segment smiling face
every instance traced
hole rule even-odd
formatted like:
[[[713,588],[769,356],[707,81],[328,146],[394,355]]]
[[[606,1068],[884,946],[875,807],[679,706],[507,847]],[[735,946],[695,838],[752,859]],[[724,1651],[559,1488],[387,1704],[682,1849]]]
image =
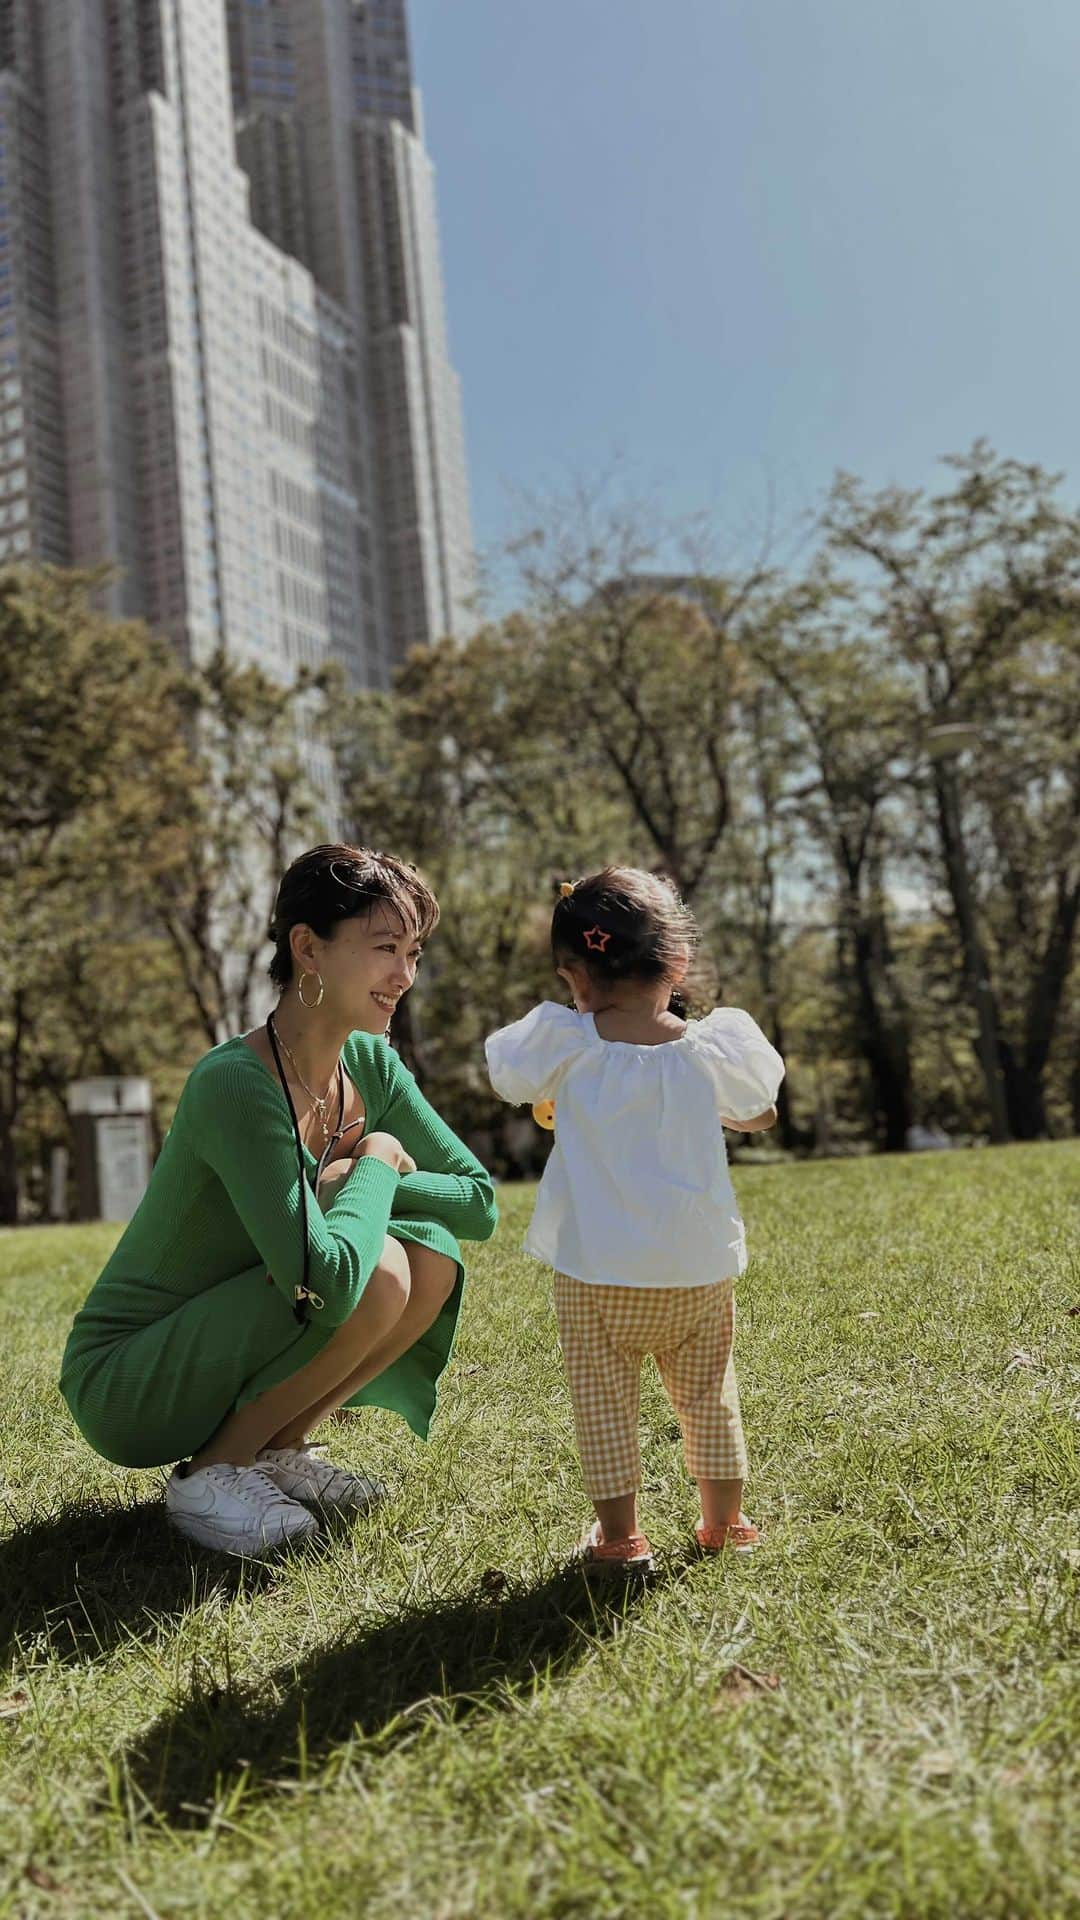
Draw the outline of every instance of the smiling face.
[[[320,1011],[326,1023],[375,1034],[383,1033],[401,997],[413,985],[422,951],[414,924],[410,926],[390,903],[379,902],[368,912],[343,921],[329,940],[321,939],[306,925],[293,928],[291,939],[295,975],[316,971],[322,978],[325,997]],[[306,995],[314,999],[314,987]]]

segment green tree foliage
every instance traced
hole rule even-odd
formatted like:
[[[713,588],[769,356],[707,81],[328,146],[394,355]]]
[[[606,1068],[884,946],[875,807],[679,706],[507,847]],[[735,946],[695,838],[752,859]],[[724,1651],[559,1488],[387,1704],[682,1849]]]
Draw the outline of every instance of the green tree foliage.
[[[69,1080],[87,1072],[155,1070],[176,1048],[177,1020],[159,1049],[155,1022],[177,985],[147,932],[146,878],[180,857],[169,816],[169,797],[191,790],[197,776],[185,737],[183,680],[165,649],[139,626],[107,619],[91,605],[100,575],[15,569],[0,576],[0,723],[6,748],[0,766],[0,1218],[11,1222],[17,1215],[21,1164],[39,1164],[41,1147],[65,1135],[64,1091]]]
[[[416,860],[436,888],[442,908],[441,926],[424,964],[423,989],[395,1021],[395,1037],[457,1124],[474,1128],[478,1115],[495,1116],[483,1066],[482,1038],[534,999],[558,991],[546,944],[553,884],[605,858],[623,828],[612,799],[585,777],[573,722],[560,689],[557,694],[536,625],[517,618],[483,630],[464,646],[448,642],[412,655],[398,676],[394,693],[360,695],[345,719],[340,741],[342,780],[352,837]]]
[[[895,1150],[916,1118],[1003,1138],[1044,1132],[1048,1083],[1059,1125],[1080,1100],[1077,1048],[1068,1003],[1080,899],[1077,621],[1080,521],[1060,504],[1054,479],[978,447],[950,463],[949,485],[934,498],[892,490],[871,496],[842,476],[823,510],[821,550],[801,580],[758,566],[740,579],[652,574],[641,565],[648,546],[617,516],[605,527],[582,501],[521,544],[525,610],[469,643],[413,657],[391,695],[367,700],[345,759],[356,832],[396,844],[430,869],[447,911],[421,1005],[427,1066],[457,1083],[462,1111],[482,1090],[478,1043],[484,1027],[521,1009],[541,968],[551,878],[617,857],[664,868],[696,909],[724,995],[751,1003],[793,1063],[783,1121],[787,1143],[858,1136]]]
[[[1037,1136],[1045,1130],[1044,1081],[1073,960],[1080,890],[1080,517],[1058,503],[1058,480],[1038,467],[1001,459],[980,442],[967,455],[949,460],[954,485],[935,497],[893,489],[871,496],[847,476],[837,483],[823,520],[833,555],[847,564],[865,623],[879,646],[885,671],[903,676],[922,753],[912,770],[912,796],[923,795],[932,865],[946,892],[992,1132],[996,1138]],[[952,745],[964,723],[973,743],[964,759]]]
[[[19,1181],[66,1132],[65,1085],[94,1070],[149,1072],[164,1116],[198,1050],[251,1024],[265,1008],[266,923],[279,873],[302,846],[343,834],[416,860],[437,887],[444,919],[395,1034],[445,1112],[506,1168],[525,1168],[544,1152],[540,1136],[490,1098],[483,1066],[483,1035],[543,996],[560,995],[547,946],[556,883],[617,859],[668,871],[693,907],[705,933],[700,996],[749,1005],[789,1059],[780,1136],[788,1147],[901,1146],[913,1119],[1000,1139],[1080,1128],[1080,831],[1080,524],[1053,477],[978,447],[953,461],[939,494],[868,491],[842,475],[822,510],[819,551],[799,578],[760,563],[736,578],[693,562],[682,575],[659,571],[649,528],[579,498],[519,544],[520,610],[459,643],[413,653],[388,691],[346,697],[335,669],[282,686],[222,655],[188,672],[142,629],[94,611],[95,576],[20,569],[0,575],[1,714],[7,746],[0,785],[0,1216],[14,1218]]]
[[[340,675],[332,669],[282,688],[255,668],[236,668],[220,654],[200,670],[185,671],[167,646],[136,623],[112,621],[93,605],[103,575],[20,569],[0,576],[0,717],[7,747],[0,775],[0,1219],[16,1219],[22,1189],[41,1207],[48,1148],[67,1140],[66,1089],[71,1080],[93,1073],[146,1073],[155,1088],[158,1133],[198,1052],[256,1018],[269,915],[278,876],[300,847],[329,833],[335,799],[326,709],[340,694]]]
[[[327,715],[341,694],[342,676],[336,667],[300,673],[292,684],[281,685],[254,666],[236,666],[221,652],[185,679],[186,724],[197,758],[199,778],[174,794],[172,812],[177,857],[164,857],[154,874],[148,905],[170,946],[204,1039],[209,1046],[254,1023],[266,995],[260,977],[277,880],[291,858],[312,840],[330,839],[336,801]]]
[[[894,970],[885,871],[886,854],[899,829],[909,730],[905,691],[853,614],[850,593],[821,566],[775,603],[774,616],[752,640],[752,654],[765,686],[780,696],[788,721],[786,770],[769,797],[774,815],[797,814],[802,840],[824,861],[825,883],[832,898],[836,937],[837,1026],[851,1050],[865,1065],[874,1140],[886,1149],[901,1149],[914,1118],[909,1013]]]

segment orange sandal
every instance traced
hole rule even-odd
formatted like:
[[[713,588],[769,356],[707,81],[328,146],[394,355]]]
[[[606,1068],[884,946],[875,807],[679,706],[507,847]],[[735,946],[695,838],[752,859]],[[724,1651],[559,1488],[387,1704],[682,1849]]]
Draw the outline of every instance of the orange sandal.
[[[600,1542],[600,1523],[596,1520],[579,1544],[573,1556],[587,1574],[605,1575],[612,1574],[652,1574],[655,1570],[655,1559],[650,1543],[644,1535],[636,1534],[619,1539]]]
[[[741,1553],[750,1553],[760,1542],[761,1537],[757,1527],[741,1515],[738,1522],[708,1528],[700,1521],[695,1528],[695,1542],[702,1553],[717,1553],[727,1549]]]

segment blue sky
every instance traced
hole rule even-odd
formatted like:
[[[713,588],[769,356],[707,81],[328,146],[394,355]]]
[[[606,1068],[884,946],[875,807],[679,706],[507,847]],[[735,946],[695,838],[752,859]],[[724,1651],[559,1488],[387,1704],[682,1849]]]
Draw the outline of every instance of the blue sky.
[[[937,458],[985,434],[1004,452],[1066,470],[1070,499],[1080,492],[1077,359],[1080,348],[1080,7],[1075,0],[454,0],[410,0],[414,52],[437,179],[453,358],[462,373],[476,541],[488,551],[524,520],[523,498],[618,468],[623,488],[672,516],[708,512],[737,545],[772,513],[782,531],[814,504],[838,466],[878,483],[933,483]]]

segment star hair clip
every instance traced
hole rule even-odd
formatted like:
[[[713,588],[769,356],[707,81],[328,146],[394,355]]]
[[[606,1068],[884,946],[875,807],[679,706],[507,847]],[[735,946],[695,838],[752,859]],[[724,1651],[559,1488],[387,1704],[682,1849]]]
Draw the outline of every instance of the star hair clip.
[[[611,937],[609,932],[596,926],[584,932],[583,936],[586,947],[590,952],[598,952],[603,953],[606,949]]]

